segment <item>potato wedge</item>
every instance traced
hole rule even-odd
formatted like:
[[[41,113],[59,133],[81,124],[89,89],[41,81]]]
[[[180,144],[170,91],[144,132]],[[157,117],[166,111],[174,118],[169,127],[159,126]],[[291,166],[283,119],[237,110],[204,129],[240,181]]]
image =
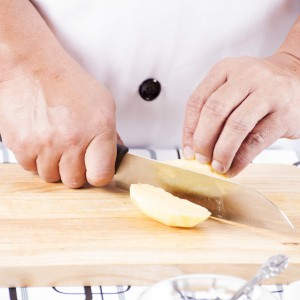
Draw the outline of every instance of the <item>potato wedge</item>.
[[[199,205],[197,205],[187,200],[176,197],[162,189],[148,184],[132,184],[130,187],[130,195],[131,199],[139,208],[144,214],[153,219],[168,226],[177,227],[185,227],[187,228],[195,226],[208,218],[212,214],[207,209]]]
[[[219,178],[225,180],[223,179],[228,179],[225,175],[215,172],[213,168],[212,168],[210,164],[204,164],[200,163],[196,160],[176,159],[178,160],[174,160],[164,161],[164,163],[177,167],[192,171],[203,174]]]

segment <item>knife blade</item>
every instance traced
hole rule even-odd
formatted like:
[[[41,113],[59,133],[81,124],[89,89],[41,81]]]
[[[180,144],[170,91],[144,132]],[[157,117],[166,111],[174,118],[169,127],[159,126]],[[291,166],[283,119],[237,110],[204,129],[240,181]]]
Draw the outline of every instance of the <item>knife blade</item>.
[[[129,153],[127,147],[118,145],[117,149],[116,172],[114,178],[115,186],[128,191],[131,184],[138,183],[146,183],[163,189],[181,198],[186,199],[197,204],[205,207],[211,212],[213,217],[252,226],[266,228],[283,232],[294,232],[294,226],[284,213],[272,202],[264,196],[255,190],[249,187],[229,181],[198,173],[162,163],[154,160]]]

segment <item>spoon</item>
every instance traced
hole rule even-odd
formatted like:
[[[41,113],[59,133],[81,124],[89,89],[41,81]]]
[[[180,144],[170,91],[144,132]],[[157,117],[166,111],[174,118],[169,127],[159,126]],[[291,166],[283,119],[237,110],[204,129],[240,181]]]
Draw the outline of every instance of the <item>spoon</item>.
[[[288,264],[288,259],[289,258],[284,255],[279,254],[271,257],[263,264],[255,276],[247,282],[234,294],[230,300],[237,300],[243,295],[249,296],[253,290],[254,286],[263,280],[266,279],[279,275],[287,266]]]

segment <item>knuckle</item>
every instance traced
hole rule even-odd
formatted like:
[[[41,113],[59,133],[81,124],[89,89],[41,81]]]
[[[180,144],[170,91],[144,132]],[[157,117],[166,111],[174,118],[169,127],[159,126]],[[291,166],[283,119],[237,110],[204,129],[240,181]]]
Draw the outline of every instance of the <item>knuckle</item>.
[[[77,146],[80,142],[80,137],[79,133],[70,133],[72,134],[68,134],[65,138],[65,143],[67,147],[73,146]]]
[[[228,125],[232,131],[240,133],[248,133],[249,131],[249,125],[247,123],[246,118],[229,118],[228,123]]]
[[[114,127],[114,118],[113,118],[110,116],[103,116],[99,119],[98,124],[98,126],[101,128],[105,128],[103,129],[109,128],[107,129]]]
[[[239,151],[241,152],[237,153],[234,159],[234,164],[235,166],[240,168],[245,166],[249,164],[251,161],[247,152],[245,151]]]
[[[262,148],[266,141],[265,140],[264,134],[263,134],[260,132],[253,132],[249,134],[246,140],[246,144],[251,148],[255,149],[258,148]]]
[[[223,102],[217,99],[211,97],[205,104],[203,108],[203,113],[207,118],[212,119],[218,118],[226,115],[226,108]]]
[[[195,122],[186,122],[184,128],[184,133],[183,131],[184,136],[191,137],[193,137],[196,126]]]
[[[203,100],[201,96],[199,94],[195,93],[189,98],[189,100],[187,106],[188,110],[193,112],[196,113],[200,113],[202,106]]]
[[[39,132],[37,135],[37,143],[39,148],[52,147],[53,147],[54,142],[55,138],[55,134],[53,129],[48,129],[50,130]]]
[[[115,138],[116,133],[115,132],[115,124],[114,119],[113,117],[105,116],[107,117],[103,117],[96,122],[94,126],[97,135],[101,135],[105,140],[109,140]]]
[[[48,144],[46,145],[50,146],[53,145],[55,140],[56,140],[58,144],[62,145],[66,148],[72,146],[76,146],[80,143],[81,137],[80,133],[78,130],[74,129],[72,129],[66,126],[67,127],[60,128],[60,130],[59,135],[58,133],[56,138],[54,134],[50,136],[47,142]]]
[[[215,70],[221,68],[225,68],[232,65],[234,63],[235,59],[230,57],[225,57],[212,67],[215,69]]]
[[[71,132],[73,133],[69,133],[66,137],[66,141],[65,139],[67,146],[77,146],[80,142],[81,139],[80,136],[79,132]]]
[[[222,69],[226,69],[229,71],[229,75],[232,71],[236,71],[239,70],[241,66],[245,66],[244,67],[253,63],[253,58],[248,56],[242,56],[238,57],[228,57],[224,58],[219,62],[215,65],[217,71],[218,70]],[[238,70],[237,68],[238,66]]]

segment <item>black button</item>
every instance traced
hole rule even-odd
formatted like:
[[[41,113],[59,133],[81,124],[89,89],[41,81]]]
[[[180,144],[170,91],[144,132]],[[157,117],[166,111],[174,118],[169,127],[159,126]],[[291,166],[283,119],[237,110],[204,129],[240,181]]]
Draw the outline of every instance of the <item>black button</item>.
[[[152,101],[160,94],[161,88],[160,82],[155,79],[151,78],[152,79],[148,79],[141,83],[140,87],[139,88],[139,93],[142,98],[147,101]]]

